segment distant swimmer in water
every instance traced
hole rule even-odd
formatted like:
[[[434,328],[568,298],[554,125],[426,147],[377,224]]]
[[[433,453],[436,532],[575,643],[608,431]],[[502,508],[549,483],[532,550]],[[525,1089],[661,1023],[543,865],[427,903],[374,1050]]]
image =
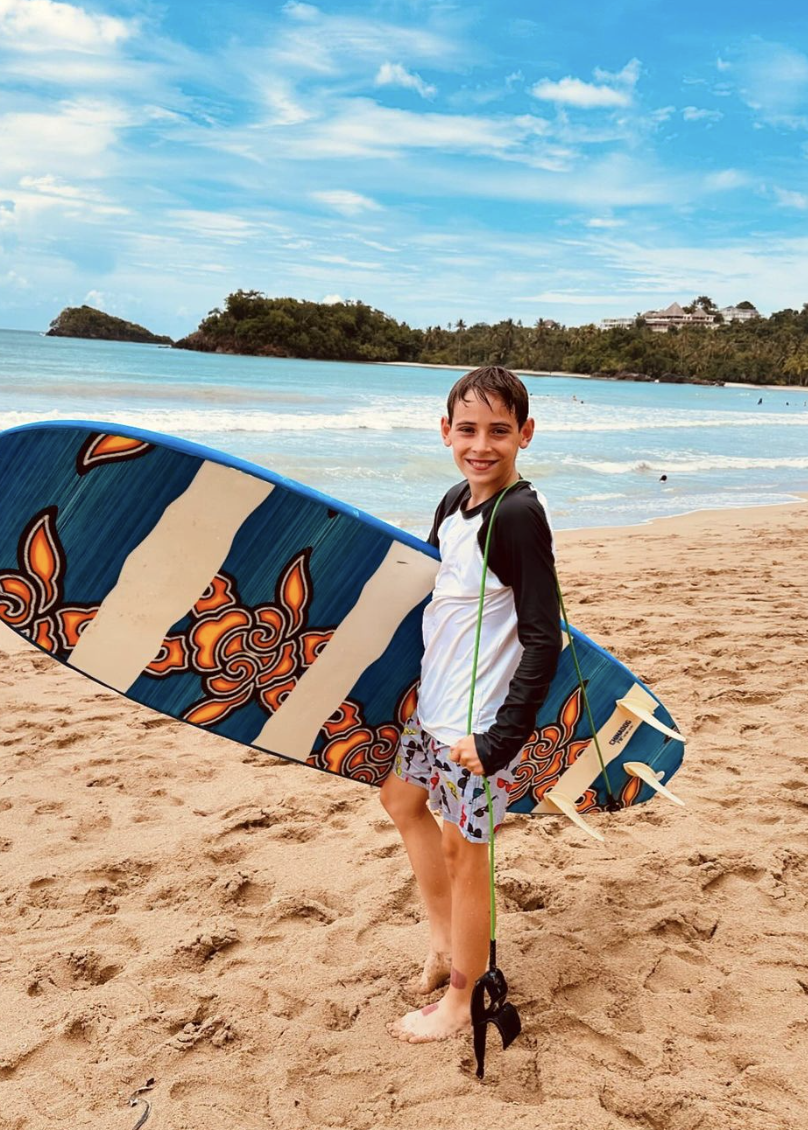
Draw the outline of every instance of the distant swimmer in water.
[[[662,474],[659,480],[661,482],[667,482],[668,477],[667,474]]]
[[[760,405],[763,403],[763,399],[762,397],[757,401],[758,405]]]

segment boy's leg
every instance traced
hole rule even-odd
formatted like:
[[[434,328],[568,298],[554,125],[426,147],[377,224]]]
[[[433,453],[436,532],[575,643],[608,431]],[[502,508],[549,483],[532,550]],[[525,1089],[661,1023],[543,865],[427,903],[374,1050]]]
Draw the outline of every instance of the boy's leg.
[[[446,823],[443,829],[443,850],[451,882],[452,900],[452,962],[450,986],[441,1001],[409,1013],[387,1027],[391,1034],[404,1041],[418,1043],[445,1039],[470,1029],[470,1006],[472,990],[476,981],[484,972],[487,965],[490,924],[488,850],[487,843],[469,842],[454,824]]]
[[[393,820],[402,837],[422,896],[426,905],[430,931],[430,948],[421,977],[414,983],[413,988],[422,992],[430,992],[448,980],[451,948],[452,897],[449,877],[441,845],[441,830],[427,806],[428,794],[426,789],[403,780],[391,772],[381,787],[382,804]]]

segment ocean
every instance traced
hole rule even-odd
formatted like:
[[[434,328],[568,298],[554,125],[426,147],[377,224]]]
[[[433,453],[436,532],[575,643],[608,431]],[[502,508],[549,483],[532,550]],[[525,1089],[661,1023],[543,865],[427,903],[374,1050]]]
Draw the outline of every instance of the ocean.
[[[180,436],[245,458],[317,488],[418,535],[426,536],[438,499],[460,476],[437,431],[448,389],[459,372],[411,367],[209,355],[144,345],[46,337],[32,332],[0,330],[0,430],[36,420],[75,419],[122,423]],[[634,524],[694,510],[781,503],[808,491],[808,389],[724,388],[592,380],[556,375],[525,378],[536,423],[535,439],[519,461],[519,470],[547,496],[556,528]]]

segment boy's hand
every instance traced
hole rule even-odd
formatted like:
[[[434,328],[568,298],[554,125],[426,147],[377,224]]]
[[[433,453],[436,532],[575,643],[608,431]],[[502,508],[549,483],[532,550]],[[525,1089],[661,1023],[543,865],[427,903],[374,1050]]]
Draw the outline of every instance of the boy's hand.
[[[473,774],[483,776],[485,771],[479,759],[473,735],[468,735],[457,742],[449,751],[450,760],[470,770]]]

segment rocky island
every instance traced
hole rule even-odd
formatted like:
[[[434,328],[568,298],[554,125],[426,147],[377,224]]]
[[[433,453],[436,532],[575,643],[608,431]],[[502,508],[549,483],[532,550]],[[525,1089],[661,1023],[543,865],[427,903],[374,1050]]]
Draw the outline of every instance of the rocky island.
[[[154,334],[144,327],[106,313],[90,306],[66,307],[51,323],[46,336],[54,336],[167,345],[172,345],[172,339],[167,336]]]

